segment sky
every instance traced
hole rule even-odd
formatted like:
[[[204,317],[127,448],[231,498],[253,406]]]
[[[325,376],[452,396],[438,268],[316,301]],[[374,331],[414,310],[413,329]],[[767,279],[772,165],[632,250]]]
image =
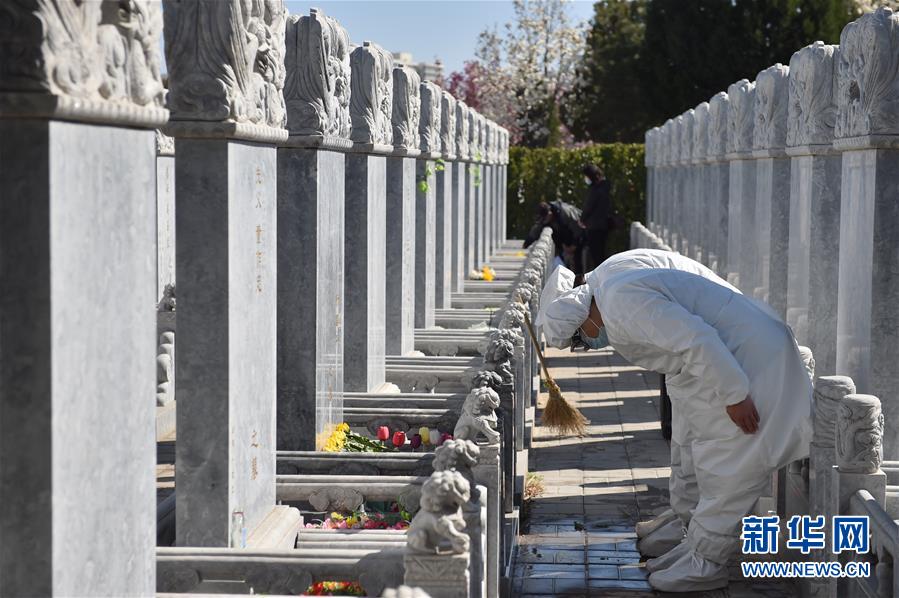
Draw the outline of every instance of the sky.
[[[410,52],[416,62],[431,62],[438,57],[443,61],[445,74],[461,70],[465,61],[473,58],[478,35],[485,28],[500,27],[514,17],[512,0],[314,0],[310,1],[286,0],[289,13],[304,15],[313,7],[319,8],[327,15],[335,18],[348,32],[352,43],[359,44],[366,40],[374,42],[392,52]],[[593,0],[576,0],[571,2],[568,9],[573,21],[588,21],[593,15]]]
[[[473,58],[478,35],[482,30],[496,26],[500,28],[514,17],[513,5],[510,0],[328,0],[308,1],[286,0],[288,10],[293,14],[307,14],[310,7],[319,8],[346,28],[353,43],[358,44],[367,40],[377,43],[391,52],[411,52],[415,61],[431,62],[438,57],[444,62],[444,73],[461,70],[465,61]],[[571,2],[568,9],[573,21],[588,21],[593,15],[593,0],[578,0]]]

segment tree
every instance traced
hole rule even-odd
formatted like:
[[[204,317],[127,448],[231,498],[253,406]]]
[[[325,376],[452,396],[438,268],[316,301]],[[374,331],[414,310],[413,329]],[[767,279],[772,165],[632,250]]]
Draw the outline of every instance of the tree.
[[[479,111],[510,130],[513,143],[536,147],[559,143],[564,133],[560,129],[559,106],[562,96],[573,88],[576,64],[582,55],[585,27],[581,24],[572,24],[566,6],[569,0],[514,0],[515,19],[504,26],[502,34],[496,29],[487,29],[480,34],[476,52],[477,61],[463,73],[450,74],[448,85],[452,88],[454,77],[462,90],[475,89]]]

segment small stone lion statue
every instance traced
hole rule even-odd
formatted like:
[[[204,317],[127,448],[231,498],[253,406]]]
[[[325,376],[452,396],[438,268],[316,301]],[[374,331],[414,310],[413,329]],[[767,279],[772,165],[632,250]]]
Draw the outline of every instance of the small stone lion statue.
[[[479,503],[479,494],[472,469],[477,463],[480,456],[480,448],[471,440],[455,439],[445,441],[441,446],[437,448],[434,455],[433,466],[434,471],[440,471],[455,470],[461,473],[469,483],[471,494],[471,502]]]
[[[470,487],[468,482],[459,471],[435,471],[422,487],[421,508],[411,522],[407,536],[407,547],[414,552],[433,554],[463,554],[469,550],[469,538],[465,531],[465,522],[461,507],[470,500]]]
[[[496,429],[497,417],[494,411],[500,404],[499,395],[489,387],[477,387],[472,390],[466,398],[462,408],[462,413],[454,429],[454,437],[458,439],[475,441],[479,433],[484,435],[489,445],[499,444],[500,434]]]

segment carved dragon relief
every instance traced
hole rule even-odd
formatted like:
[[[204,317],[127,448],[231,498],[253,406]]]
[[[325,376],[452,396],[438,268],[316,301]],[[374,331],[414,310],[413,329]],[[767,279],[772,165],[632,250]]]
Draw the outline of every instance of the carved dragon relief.
[[[701,161],[706,159],[707,155],[708,131],[709,107],[708,102],[702,102],[693,110],[693,125],[692,138],[691,157],[693,161]]]
[[[787,128],[787,146],[832,144],[837,114],[837,65],[839,58],[839,47],[818,41],[795,52],[790,61],[789,92]]]
[[[469,130],[470,125],[469,110],[464,101],[459,100],[456,104],[456,127],[455,131],[456,141],[456,151],[458,159],[466,160],[470,158],[470,152],[469,139],[470,135]]]
[[[707,131],[708,138],[707,143],[707,155],[711,158],[723,158],[727,151],[727,141],[728,115],[730,107],[729,98],[726,92],[720,92],[712,97],[709,102],[709,113]]]
[[[5,113],[51,117],[77,120],[152,126],[163,124],[169,118],[164,106],[165,93],[160,74],[159,38],[162,27],[160,4],[151,0],[123,0],[119,2],[84,2],[73,0],[44,0],[40,2],[24,2],[18,0],[0,3],[0,106]]]
[[[727,139],[727,147],[728,153],[735,153],[751,151],[753,139],[755,100],[755,83],[744,79],[729,86],[727,93],[730,101],[730,108],[728,112]]]
[[[257,133],[246,135],[252,139],[256,134],[284,138],[281,133],[264,131],[268,129],[284,129],[287,120],[283,91],[285,80],[285,40],[286,12],[282,0],[226,0],[219,2],[197,2],[189,0],[164,0],[166,54],[170,89],[168,101],[173,121],[205,122],[249,125]]]
[[[393,143],[395,149],[403,151],[415,151],[419,149],[419,130],[422,109],[420,92],[421,82],[417,72],[403,66],[398,66],[393,69],[393,107],[392,111]]]
[[[350,135],[350,86],[349,37],[346,31],[336,20],[313,8],[308,16],[289,16],[286,30],[286,76],[284,90],[288,127],[291,135],[327,139],[331,138],[348,140]]]
[[[440,139],[441,125],[440,121],[442,108],[442,90],[432,82],[424,82],[420,84],[421,96],[421,118],[419,126],[421,152],[428,154],[437,154],[441,151]]]
[[[756,80],[755,95],[755,105],[753,131],[753,148],[759,150],[776,150],[784,148],[786,144],[786,138],[789,90],[789,68],[778,63],[758,73]]]
[[[871,395],[847,395],[839,404],[836,429],[836,442],[837,464],[841,472],[871,474],[879,470],[883,460],[882,443],[884,420],[879,399]]]
[[[841,33],[838,66],[838,115],[834,136],[841,138],[870,135],[899,135],[899,15],[888,8],[882,7],[847,25]]]
[[[450,93],[443,91],[441,95],[441,126],[440,133],[441,145],[443,153],[446,158],[451,159],[456,156],[456,119],[457,101]]]
[[[353,50],[350,56],[352,76],[351,81],[350,111],[352,124],[351,139],[356,144],[386,151],[392,144],[392,82],[393,60],[392,56],[376,44],[366,41],[362,45]]]

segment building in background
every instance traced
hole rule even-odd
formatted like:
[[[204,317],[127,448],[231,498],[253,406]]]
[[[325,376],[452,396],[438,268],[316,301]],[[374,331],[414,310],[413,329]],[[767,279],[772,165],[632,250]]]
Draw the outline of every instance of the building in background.
[[[443,77],[443,64],[438,58],[432,63],[421,62],[415,63],[412,54],[407,52],[393,52],[392,54],[395,64],[409,67],[414,69],[419,75],[422,81],[428,81],[437,83],[442,81]]]

